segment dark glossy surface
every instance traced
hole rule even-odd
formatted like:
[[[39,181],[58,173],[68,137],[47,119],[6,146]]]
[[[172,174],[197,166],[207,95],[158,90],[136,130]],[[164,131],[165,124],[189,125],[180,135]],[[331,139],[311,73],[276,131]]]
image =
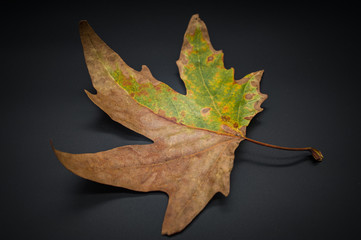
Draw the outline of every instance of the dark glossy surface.
[[[84,5],[77,4],[7,5],[2,9],[10,13],[6,18],[2,15],[1,60],[1,163],[1,234],[9,239],[161,239],[161,227],[168,197],[162,193],[139,193],[98,184],[79,178],[68,171],[58,162],[49,145],[50,138],[58,149],[74,153],[95,152],[129,144],[149,144],[149,140],[114,122],[88,99],[83,89],[94,92],[85,64],[77,27],[79,20],[86,19],[95,30],[131,67],[140,70],[142,64],[147,65],[157,79],[166,83],[181,93],[186,93],[175,62],[178,58],[185,30],[192,14],[198,13],[207,25],[214,48],[224,50],[226,68],[235,67],[236,80],[251,72],[264,69],[265,73],[261,85],[261,90],[270,96],[263,105],[264,109],[252,122],[247,131],[248,137],[273,144],[294,147],[312,146],[320,149],[325,157],[323,162],[316,165],[308,154],[269,149],[243,141],[236,152],[235,162],[231,177],[231,191],[227,199],[218,193],[203,211],[182,233],[176,235],[171,239],[358,239],[361,235],[359,231],[361,208],[361,165],[358,140],[360,135],[358,106],[360,55],[360,38],[355,5],[314,5],[304,6],[292,5],[232,4],[202,6],[179,2],[165,5],[135,3],[126,5],[101,2]]]

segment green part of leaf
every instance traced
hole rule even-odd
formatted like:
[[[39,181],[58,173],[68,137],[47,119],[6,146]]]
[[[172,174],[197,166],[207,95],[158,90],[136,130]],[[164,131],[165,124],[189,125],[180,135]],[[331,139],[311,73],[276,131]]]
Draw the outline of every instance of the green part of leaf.
[[[241,80],[237,81],[234,80],[234,69],[224,69],[223,54],[221,51],[215,51],[205,37],[202,31],[202,26],[198,25],[193,33],[187,32],[184,40],[189,42],[188,48],[182,49],[186,62],[180,69],[182,71],[180,75],[184,82],[188,93],[185,95],[178,93],[165,84],[160,82],[156,84],[150,81],[141,82],[137,81],[132,73],[124,74],[119,68],[110,72],[117,83],[128,92],[128,94],[140,104],[147,107],[157,114],[175,122],[192,127],[210,130],[216,132],[224,132],[236,134],[242,131],[242,127],[247,127],[253,116],[262,110],[259,106],[264,99],[266,95],[260,93],[259,88],[259,82],[262,75],[262,71],[249,74]]]

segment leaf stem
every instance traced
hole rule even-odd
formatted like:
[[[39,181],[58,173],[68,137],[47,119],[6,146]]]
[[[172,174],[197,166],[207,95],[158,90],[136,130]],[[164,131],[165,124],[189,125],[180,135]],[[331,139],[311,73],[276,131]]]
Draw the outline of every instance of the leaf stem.
[[[316,161],[322,161],[323,157],[322,152],[314,148],[310,147],[299,148],[295,148],[279,146],[271,144],[265,143],[251,139],[242,135],[243,136],[241,137],[250,142],[260,145],[277,149],[293,151],[309,151],[312,155]]]

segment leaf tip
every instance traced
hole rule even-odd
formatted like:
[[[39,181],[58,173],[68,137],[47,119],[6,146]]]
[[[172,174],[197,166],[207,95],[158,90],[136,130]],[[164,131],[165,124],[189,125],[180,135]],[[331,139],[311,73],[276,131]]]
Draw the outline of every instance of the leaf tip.
[[[162,227],[162,229],[161,234],[165,236],[170,236],[175,234],[178,233],[184,229],[176,230],[175,230],[170,227]]]
[[[79,23],[79,29],[80,33],[84,32],[88,32],[89,30],[89,28],[91,28],[87,20],[80,20]]]
[[[55,147],[54,147],[52,139],[49,139],[49,142],[51,147],[53,151],[55,151]]]
[[[52,139],[50,139],[49,142],[52,149],[52,150],[58,159],[60,160],[59,155],[59,150],[56,149],[53,143]]]
[[[87,90],[85,89],[84,89],[84,91],[88,96],[91,95],[95,95],[91,93]]]
[[[199,19],[199,14],[197,13],[195,14],[193,14],[191,19],[196,19],[194,20]]]
[[[80,25],[88,24],[87,20],[80,20],[79,22],[79,26]]]
[[[58,155],[59,150],[56,149],[53,143],[52,139],[50,139],[49,142],[52,149],[56,156],[56,157],[60,157]]]

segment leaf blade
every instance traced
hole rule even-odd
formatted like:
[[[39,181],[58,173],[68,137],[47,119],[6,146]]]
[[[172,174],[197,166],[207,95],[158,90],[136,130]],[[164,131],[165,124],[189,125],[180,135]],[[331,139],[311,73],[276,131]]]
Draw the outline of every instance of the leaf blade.
[[[234,70],[224,68],[222,51],[215,51],[210,42],[208,32],[204,22],[199,19],[198,15],[193,15],[186,31],[180,57],[177,63],[181,76],[187,87],[187,95],[179,94],[167,85],[155,79],[148,68],[144,64],[139,72],[128,66],[94,31],[86,21],[81,21],[79,27],[86,62],[96,94],[85,91],[89,98],[115,121],[153,140],[153,144],[124,146],[96,153],[72,154],[53,149],[60,162],[72,172],[84,178],[101,183],[126,188],[137,191],[164,191],[170,196],[161,233],[171,235],[184,229],[206,205],[216,192],[222,192],[226,197],[229,192],[231,171],[233,166],[234,152],[242,139],[239,134],[245,134],[246,127],[253,116],[262,110],[259,106],[267,97],[259,91],[259,84],[263,71],[252,73],[238,81],[234,81]],[[247,111],[241,109],[241,103]],[[250,98],[247,94],[253,94]]]

